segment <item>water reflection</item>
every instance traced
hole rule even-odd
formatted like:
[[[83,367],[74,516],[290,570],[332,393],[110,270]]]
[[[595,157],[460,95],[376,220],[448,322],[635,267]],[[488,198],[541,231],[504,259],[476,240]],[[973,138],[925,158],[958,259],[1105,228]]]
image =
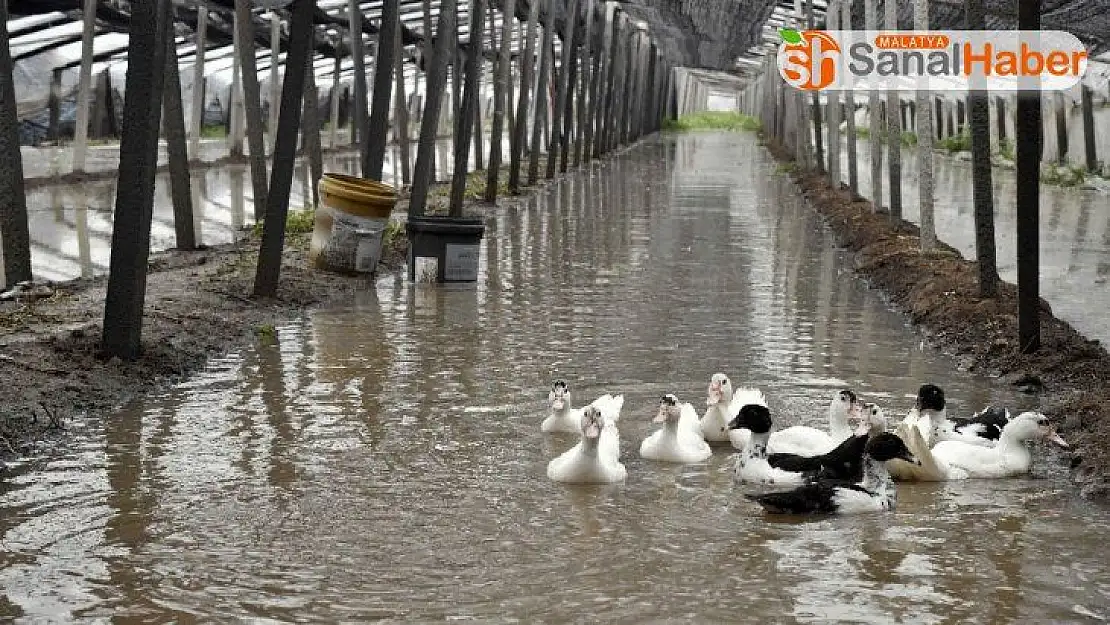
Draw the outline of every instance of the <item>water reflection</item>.
[[[830,391],[848,383],[889,408],[892,419],[906,411],[921,379],[945,385],[959,414],[992,400],[1031,405],[988,380],[954,371],[950,361],[924,348],[905,322],[848,273],[848,261],[750,136],[697,135],[656,140],[567,177],[522,206],[494,211],[482,247],[477,285],[438,289],[390,275],[348,306],[314,313],[276,328],[274,337],[214,363],[196,380],[145,398],[89,431],[72,454],[44,461],[1,487],[0,615],[94,621],[116,614],[143,620],[424,621],[451,619],[561,621],[589,618],[610,622],[737,620],[979,622],[1075,620],[1077,606],[1097,612],[1110,601],[1108,552],[1099,536],[1110,528],[1110,512],[1073,498],[1058,461],[1040,463],[1042,479],[904,486],[897,513],[844,519],[768,520],[733,487],[724,449],[703,465],[663,467],[636,454],[661,392],[699,404],[709,375],[718,369],[764,389],[781,424],[822,424]],[[607,390],[626,394],[620,429],[628,483],[597,488],[565,487],[545,479],[545,464],[574,440],[538,434],[548,386],[553,377],[566,378],[579,405]],[[81,540],[56,540],[74,526]]]

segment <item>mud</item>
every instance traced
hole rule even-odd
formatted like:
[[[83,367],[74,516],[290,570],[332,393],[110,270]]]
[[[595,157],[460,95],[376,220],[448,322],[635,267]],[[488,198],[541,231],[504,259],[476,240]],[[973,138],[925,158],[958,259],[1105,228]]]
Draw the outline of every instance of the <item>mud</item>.
[[[1110,355],[1098,341],[1087,339],[1067,323],[1055,317],[1047,301],[1040,301],[1041,350],[1033,354],[1020,354],[1018,341],[1017,288],[1013,283],[1001,282],[998,297],[987,300],[979,296],[977,263],[963,259],[957,250],[939,241],[936,249],[927,253],[920,251],[918,226],[903,220],[893,221],[888,214],[874,212],[871,202],[853,197],[848,188],[834,189],[823,174],[787,167],[802,193],[827,222],[843,246],[855,254],[855,270],[872,285],[886,294],[893,306],[907,314],[929,342],[954,357],[961,368],[993,375],[1027,392],[1039,394],[1043,412],[1058,423],[1060,430],[1076,448],[1072,472],[1084,496],[1110,501]],[[783,150],[769,146],[777,158],[788,163],[792,160]]]

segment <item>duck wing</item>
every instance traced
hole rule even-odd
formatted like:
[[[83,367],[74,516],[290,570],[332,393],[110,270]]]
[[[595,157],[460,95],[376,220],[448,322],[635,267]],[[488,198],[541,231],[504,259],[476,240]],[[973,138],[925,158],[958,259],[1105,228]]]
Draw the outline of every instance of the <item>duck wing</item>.
[[[937,462],[930,449],[916,422],[907,422],[908,418],[898,425],[894,433],[901,438],[914,457],[920,461],[922,465],[916,465],[897,459],[887,461],[886,466],[892,477],[899,481],[943,481],[948,479],[947,467]]]
[[[837,489],[848,489],[871,494],[861,486],[850,482],[834,480],[823,480],[799,486],[793,490],[755,494],[745,493],[744,497],[759,504],[766,512],[774,514],[834,514],[838,508],[836,501]]]
[[[955,431],[965,435],[971,435],[993,441],[997,441],[1000,437],[1002,430],[1010,420],[1009,411],[1003,407],[990,405],[967,419],[959,418],[951,418]]]

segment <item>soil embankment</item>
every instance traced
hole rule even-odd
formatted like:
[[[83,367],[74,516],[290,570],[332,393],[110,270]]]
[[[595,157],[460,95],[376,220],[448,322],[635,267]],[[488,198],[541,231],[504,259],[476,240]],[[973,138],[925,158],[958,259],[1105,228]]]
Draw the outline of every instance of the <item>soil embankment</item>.
[[[940,242],[933,252],[921,252],[918,226],[905,220],[893,222],[887,214],[873,212],[871,201],[854,199],[847,188],[834,189],[823,174],[794,170],[791,175],[809,202],[822,214],[842,245],[855,254],[855,271],[888,296],[893,305],[905,312],[933,344],[956,358],[963,368],[997,376],[1027,392],[1040,394],[1044,413],[1057,422],[1062,433],[1075,448],[1072,476],[1080,483],[1083,496],[1110,499],[1110,355],[1098,341],[1088,340],[1070,325],[1054,316],[1047,302],[1040,301],[1041,349],[1035,354],[1021,354],[1018,349],[1017,290],[1014,284],[1002,282],[998,298],[984,299],[979,296],[977,263],[964,259],[957,250]],[[782,161],[792,160],[781,149],[770,149]]]

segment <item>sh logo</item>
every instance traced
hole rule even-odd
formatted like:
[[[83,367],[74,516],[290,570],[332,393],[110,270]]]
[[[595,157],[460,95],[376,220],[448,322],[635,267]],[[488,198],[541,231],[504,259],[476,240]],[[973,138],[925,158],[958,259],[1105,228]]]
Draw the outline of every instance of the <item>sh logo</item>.
[[[793,87],[804,90],[818,90],[828,87],[836,81],[836,56],[842,52],[839,44],[825,31],[811,30],[799,32],[791,29],[780,29],[783,42],[778,51],[777,62],[780,73],[786,82]]]

